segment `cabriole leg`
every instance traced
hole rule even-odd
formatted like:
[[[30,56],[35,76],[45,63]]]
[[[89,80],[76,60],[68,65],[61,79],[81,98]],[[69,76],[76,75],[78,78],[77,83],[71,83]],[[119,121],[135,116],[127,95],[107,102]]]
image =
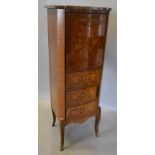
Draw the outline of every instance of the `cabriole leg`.
[[[65,125],[64,120],[60,120],[60,128],[61,136],[61,140],[60,151],[63,151],[64,149],[64,133]]]
[[[54,111],[52,110],[53,117],[53,121],[52,125],[54,128],[55,124],[56,118]]]
[[[95,119],[95,133],[97,138],[99,136],[99,132],[98,128],[100,120],[101,114],[101,108],[99,106],[98,108]]]

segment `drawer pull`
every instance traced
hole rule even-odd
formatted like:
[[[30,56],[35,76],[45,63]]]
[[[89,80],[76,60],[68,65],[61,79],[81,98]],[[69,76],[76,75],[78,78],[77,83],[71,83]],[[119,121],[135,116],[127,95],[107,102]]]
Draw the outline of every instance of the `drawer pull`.
[[[83,76],[83,80],[87,80],[86,81],[89,79],[85,76]]]
[[[81,97],[85,97],[87,95],[83,93],[82,92]]]

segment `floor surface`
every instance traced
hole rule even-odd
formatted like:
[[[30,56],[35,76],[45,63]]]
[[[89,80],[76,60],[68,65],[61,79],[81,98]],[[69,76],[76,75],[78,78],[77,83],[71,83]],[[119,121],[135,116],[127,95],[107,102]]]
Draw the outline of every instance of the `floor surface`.
[[[117,153],[117,113],[114,111],[105,110],[103,107],[101,117],[99,128],[100,133],[100,137],[96,137],[95,135],[94,126],[94,118],[91,118],[84,123],[82,124],[72,124],[65,127],[65,136],[64,151],[60,152],[59,150],[60,144],[60,131],[59,126],[57,120],[55,127],[52,127],[52,117],[49,100],[47,101],[39,100],[39,117],[38,115],[39,123],[38,148],[39,155],[116,155]]]

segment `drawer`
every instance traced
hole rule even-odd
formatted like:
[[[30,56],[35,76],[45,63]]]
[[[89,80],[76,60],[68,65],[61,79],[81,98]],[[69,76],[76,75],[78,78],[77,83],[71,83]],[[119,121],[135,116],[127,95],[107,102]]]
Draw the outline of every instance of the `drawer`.
[[[69,107],[78,105],[91,101],[96,99],[97,95],[97,87],[89,87],[91,88],[87,88],[78,90],[70,91],[66,92],[66,106]]]
[[[101,71],[99,68],[98,70],[90,71],[80,72],[70,73],[66,73],[66,89],[70,89],[79,88],[86,87],[90,86],[99,85],[101,76]]]
[[[66,122],[69,123],[79,123],[84,121],[89,118],[89,117],[94,116],[96,115],[97,107],[98,106],[96,101],[92,102],[90,102],[90,103],[79,106],[74,107],[70,108],[67,108],[66,111]]]

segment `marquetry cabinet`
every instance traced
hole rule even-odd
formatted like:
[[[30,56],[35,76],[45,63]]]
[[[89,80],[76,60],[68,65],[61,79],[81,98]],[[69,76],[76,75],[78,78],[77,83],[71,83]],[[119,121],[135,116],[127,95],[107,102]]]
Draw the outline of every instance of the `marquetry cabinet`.
[[[82,123],[91,117],[95,116],[95,123],[94,128],[97,137],[98,135],[98,129],[100,118],[101,113],[101,109],[99,105],[99,100],[100,90],[104,60],[105,47],[109,13],[111,9],[109,8],[95,7],[61,6],[47,6],[48,20],[48,37],[49,53],[50,75],[50,86],[51,102],[51,106],[53,117],[53,126],[55,125],[56,117],[58,120],[60,125],[61,143],[60,150],[63,150],[64,140],[64,132],[65,126],[71,123]]]

